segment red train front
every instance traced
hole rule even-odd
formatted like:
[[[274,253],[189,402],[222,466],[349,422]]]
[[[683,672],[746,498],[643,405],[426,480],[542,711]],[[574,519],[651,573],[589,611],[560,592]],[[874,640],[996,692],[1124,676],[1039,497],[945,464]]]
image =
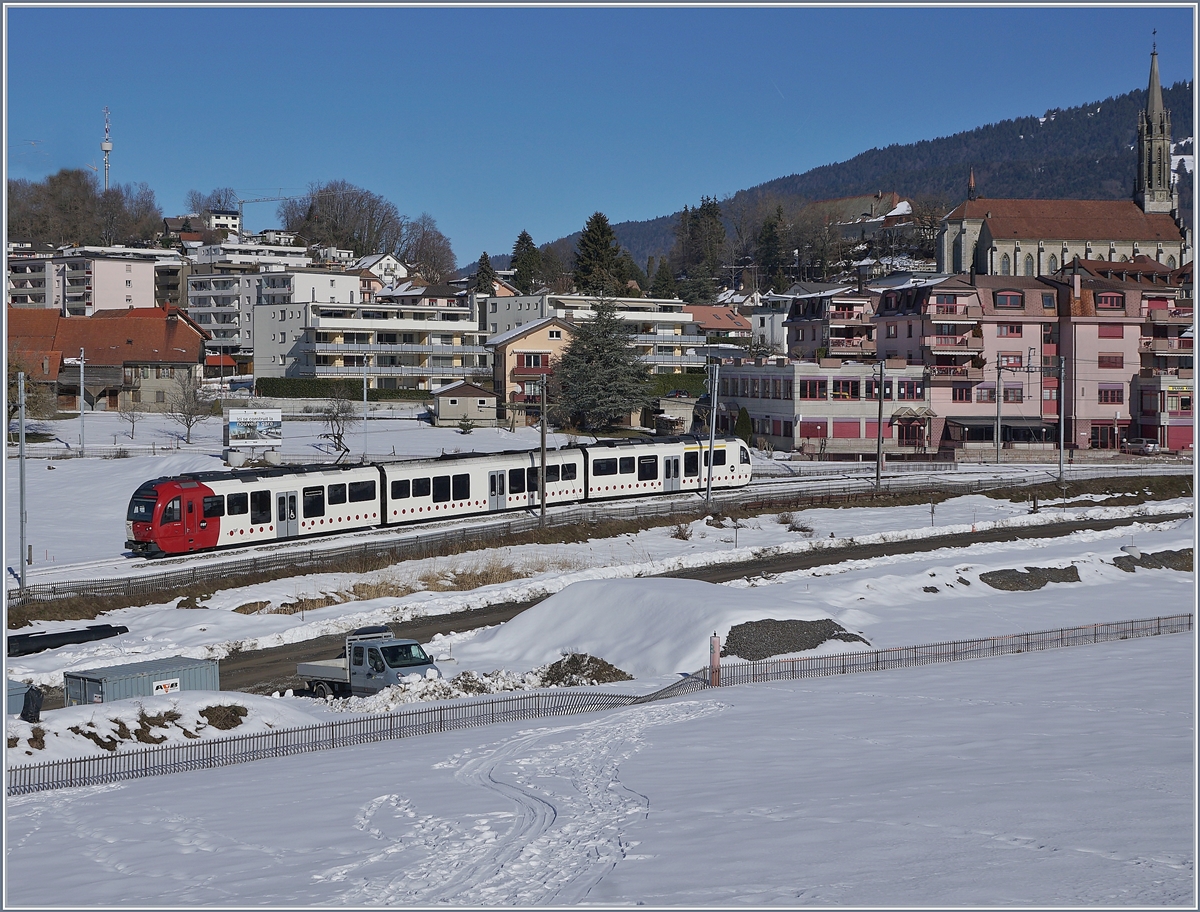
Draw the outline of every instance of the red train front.
[[[205,498],[214,495],[210,487],[197,481],[161,478],[144,484],[135,491],[127,512],[127,547],[136,555],[149,556],[184,553],[212,548],[219,544],[221,516],[205,516]]]

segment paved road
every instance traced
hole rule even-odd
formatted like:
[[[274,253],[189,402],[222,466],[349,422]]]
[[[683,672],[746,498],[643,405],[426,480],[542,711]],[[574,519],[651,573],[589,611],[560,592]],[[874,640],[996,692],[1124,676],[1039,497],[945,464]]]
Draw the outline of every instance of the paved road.
[[[1083,529],[1100,530],[1129,525],[1145,518],[1133,518],[1062,522],[1047,526],[1013,529],[992,529],[975,533],[958,533],[930,538],[859,545],[786,555],[751,563],[715,566],[664,574],[669,577],[696,579],[717,583],[768,573],[774,574],[855,560],[929,551],[950,547],[964,547],[977,543],[1060,537]],[[293,644],[231,656],[220,663],[221,689],[263,693],[304,688],[304,683],[294,675],[295,663],[335,657],[344,645],[342,637],[325,637]],[[451,614],[418,619],[391,627],[397,635],[427,642],[437,633],[460,632],[509,620],[541,600],[536,599]],[[1189,518],[1191,514],[1182,513],[1152,517],[1155,522]]]

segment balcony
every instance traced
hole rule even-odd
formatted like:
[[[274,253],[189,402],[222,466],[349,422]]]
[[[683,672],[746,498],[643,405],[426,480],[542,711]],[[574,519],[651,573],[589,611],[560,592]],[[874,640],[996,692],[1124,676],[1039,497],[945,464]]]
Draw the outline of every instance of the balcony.
[[[527,377],[537,377],[550,375],[553,372],[549,366],[515,366],[511,369],[511,373],[514,378]]]
[[[865,354],[874,355],[876,351],[875,342],[864,337],[853,338],[839,337],[829,337],[827,344],[829,354]]]
[[[1148,339],[1143,337],[1139,341],[1139,351],[1157,354],[1168,354],[1191,355],[1193,351],[1193,340],[1189,338],[1181,338],[1175,337],[1163,339],[1159,338]]]
[[[954,336],[938,335],[925,337],[922,344],[931,349],[944,349],[956,351],[983,351],[983,338],[969,335],[961,336]]]
[[[867,321],[866,315],[860,311],[829,311],[828,320],[831,324],[861,324]]]
[[[1144,367],[1139,370],[1139,378],[1148,379],[1156,377],[1177,377],[1180,379],[1193,379],[1194,375],[1194,369],[1174,367],[1162,368]]]
[[[974,319],[980,318],[982,314],[980,307],[971,305],[935,305],[932,309],[927,310],[927,315],[934,318],[949,317],[964,317]]]
[[[1149,323],[1161,325],[1189,325],[1193,322],[1194,316],[1193,308],[1179,308],[1169,310],[1163,309],[1149,310],[1145,316]]]
[[[982,381],[984,377],[984,369],[965,365],[934,365],[929,368],[929,377],[932,382],[945,381]]]

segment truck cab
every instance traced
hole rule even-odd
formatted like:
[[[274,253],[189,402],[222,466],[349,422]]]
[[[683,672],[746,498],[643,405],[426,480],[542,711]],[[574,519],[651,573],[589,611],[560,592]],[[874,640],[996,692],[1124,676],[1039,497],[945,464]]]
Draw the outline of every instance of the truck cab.
[[[426,676],[427,670],[432,669],[440,676],[440,671],[416,640],[394,639],[389,636],[382,638],[362,639],[355,637],[347,638],[347,649],[349,663],[351,692],[356,695],[373,694],[386,687],[399,683],[402,678],[414,673]]]

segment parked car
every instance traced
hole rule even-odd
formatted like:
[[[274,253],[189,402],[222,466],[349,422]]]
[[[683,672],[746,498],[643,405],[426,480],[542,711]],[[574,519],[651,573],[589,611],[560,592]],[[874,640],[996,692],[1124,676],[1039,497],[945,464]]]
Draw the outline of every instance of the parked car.
[[[1154,455],[1160,453],[1160,446],[1156,440],[1148,438],[1128,438],[1122,442],[1121,451],[1133,454],[1148,455]]]

